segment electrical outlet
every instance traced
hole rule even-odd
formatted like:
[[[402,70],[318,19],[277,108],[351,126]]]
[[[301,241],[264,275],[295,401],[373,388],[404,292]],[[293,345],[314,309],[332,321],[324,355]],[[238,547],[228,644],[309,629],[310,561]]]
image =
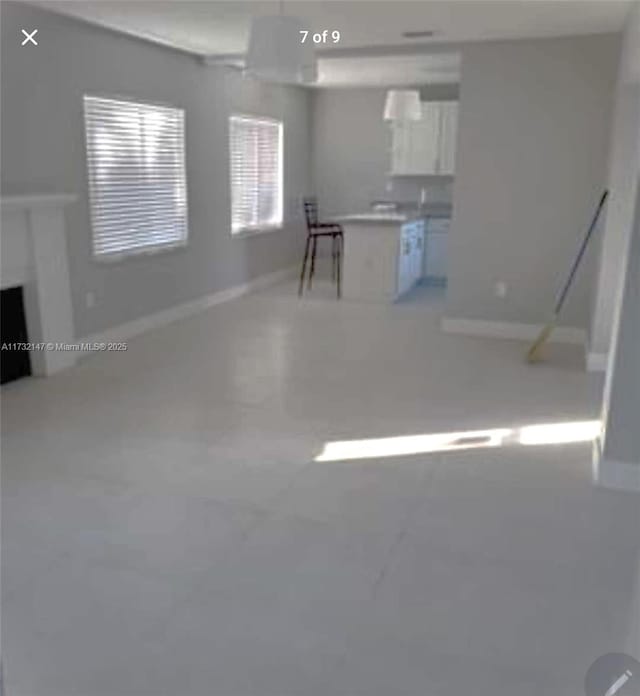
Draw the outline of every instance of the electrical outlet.
[[[86,293],[85,298],[85,303],[87,308],[93,308],[95,305],[95,293],[90,291]]]
[[[506,297],[508,289],[506,282],[502,281],[496,281],[494,288],[494,292],[496,297],[503,299]]]

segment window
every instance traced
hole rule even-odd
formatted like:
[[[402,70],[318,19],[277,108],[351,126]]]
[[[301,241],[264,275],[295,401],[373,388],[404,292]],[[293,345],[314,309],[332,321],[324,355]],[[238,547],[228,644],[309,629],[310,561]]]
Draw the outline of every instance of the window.
[[[137,253],[185,244],[188,236],[184,138],[184,111],[180,109],[84,95],[84,110],[94,256],[105,257]]]
[[[281,121],[247,116],[233,115],[230,119],[231,220],[232,234],[250,231],[256,231],[281,226],[283,221],[283,125]]]

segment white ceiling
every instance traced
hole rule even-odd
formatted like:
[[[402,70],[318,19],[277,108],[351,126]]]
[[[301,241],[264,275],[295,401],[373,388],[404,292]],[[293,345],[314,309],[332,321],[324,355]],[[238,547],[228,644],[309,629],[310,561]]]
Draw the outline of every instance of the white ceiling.
[[[339,30],[341,35],[339,44],[321,46],[332,59],[319,63],[324,85],[408,83],[427,82],[432,71],[432,81],[441,81],[439,73],[423,59],[400,56],[394,62],[372,57],[401,51],[404,46],[419,44],[413,54],[424,53],[430,45],[472,41],[572,35],[619,31],[632,4],[631,0],[443,0],[436,1],[372,0],[326,0],[292,1],[284,0],[283,13],[297,16],[306,21],[311,32]],[[200,55],[243,54],[246,48],[251,16],[278,13],[280,3],[266,0],[260,2],[237,0],[228,1],[154,0],[135,1],[69,0],[42,0],[33,4]],[[402,34],[407,31],[428,30],[437,32],[432,39],[405,39]],[[354,62],[354,53],[371,56],[370,62]]]
[[[437,53],[431,54],[321,58],[318,63],[318,87],[383,86],[397,86],[431,84],[452,84],[460,81],[461,57],[459,53]]]

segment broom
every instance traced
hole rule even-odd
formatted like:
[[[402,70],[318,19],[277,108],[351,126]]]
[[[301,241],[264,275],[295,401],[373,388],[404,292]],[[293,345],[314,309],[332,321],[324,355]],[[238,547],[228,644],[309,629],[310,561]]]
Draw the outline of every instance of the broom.
[[[603,207],[608,196],[608,190],[604,190],[590,225],[565,283],[557,299],[553,315],[551,319],[543,328],[535,341],[530,348],[527,354],[527,360],[531,363],[540,362],[543,349],[558,321],[560,313],[574,279],[576,273],[597,223]]]

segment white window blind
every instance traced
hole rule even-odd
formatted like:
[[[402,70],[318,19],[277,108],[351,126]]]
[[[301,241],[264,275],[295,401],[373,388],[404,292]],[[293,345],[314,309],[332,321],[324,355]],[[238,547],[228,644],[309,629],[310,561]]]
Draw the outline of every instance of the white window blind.
[[[231,225],[233,233],[256,230],[282,225],[283,219],[283,122],[270,119],[236,115],[231,115],[230,122]]]
[[[90,201],[94,255],[101,256],[132,254],[186,243],[188,235],[184,140],[184,110],[175,108],[85,95],[84,106]]]

